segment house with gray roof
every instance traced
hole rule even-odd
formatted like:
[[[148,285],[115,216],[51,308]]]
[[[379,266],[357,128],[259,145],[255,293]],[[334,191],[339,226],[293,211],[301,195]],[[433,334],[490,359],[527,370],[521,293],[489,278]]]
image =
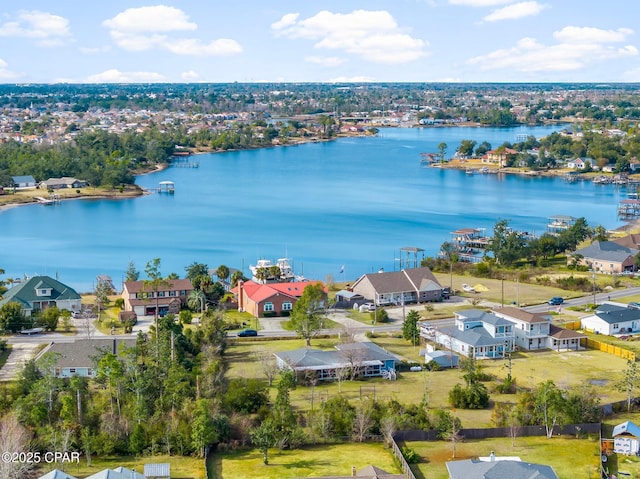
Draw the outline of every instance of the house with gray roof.
[[[319,380],[336,380],[341,373],[346,372],[350,375],[360,377],[380,377],[391,371],[395,372],[395,364],[398,359],[393,355],[371,342],[355,342],[335,345],[335,350],[323,350],[308,348],[302,348],[295,350],[274,353],[278,366],[282,369],[290,369],[298,373],[314,373]]]
[[[532,313],[516,307],[504,307],[497,308],[492,311],[495,315],[511,321],[514,325],[515,343],[517,347],[526,350],[552,349],[558,351],[578,350],[584,347],[582,343],[586,342],[586,336],[578,331],[573,331],[558,327],[552,324],[551,316],[547,313]]]
[[[31,316],[32,313],[42,311],[52,306],[57,306],[59,310],[79,311],[81,308],[81,297],[74,289],[48,276],[33,276],[27,280],[13,287],[6,292],[0,302],[0,307],[9,302],[16,302],[20,303],[22,311],[26,316]]]
[[[640,331],[640,309],[620,303],[610,302],[606,302],[598,306],[592,315],[586,316],[581,319],[581,328],[602,334],[607,335],[626,334]]]
[[[52,342],[37,355],[36,360],[48,354],[54,358],[53,372],[55,377],[66,378],[75,376],[86,377],[95,377],[97,371],[94,359],[106,352],[119,356],[122,347],[133,348],[136,343],[136,339],[101,338],[99,339],[88,339],[78,340],[74,342]]]
[[[575,251],[568,259],[568,263],[577,260],[578,265],[588,266],[593,271],[611,274],[616,274],[635,271],[635,257],[640,251],[612,241],[596,241],[588,246]]]
[[[502,460],[492,455],[488,460],[474,459],[454,461],[447,462],[446,465],[450,479],[558,479],[557,475],[551,466],[530,463],[512,459]]]
[[[55,469],[39,477],[38,479],[76,479],[75,477],[57,469]]]
[[[505,353],[514,351],[515,341],[514,324],[510,321],[494,314],[475,309],[455,312],[455,326],[436,329],[433,337],[434,341],[448,350],[478,359],[493,358],[503,358]]]
[[[88,186],[88,182],[84,180],[80,180],[73,177],[63,177],[59,178],[50,178],[44,181],[40,182],[38,186],[40,189],[51,190],[69,188],[82,188]]]
[[[378,305],[395,305],[436,301],[440,301],[443,288],[428,267],[402,269],[397,272],[381,272],[362,275],[353,285],[351,290]]]
[[[406,479],[406,474],[394,474],[372,465],[369,465],[359,471],[354,467],[353,467],[350,474],[346,475],[316,477],[310,479],[350,479],[356,477],[362,479]]]
[[[37,186],[36,181],[33,176],[29,175],[23,175],[21,176],[12,176],[13,186],[17,188],[32,188]]]

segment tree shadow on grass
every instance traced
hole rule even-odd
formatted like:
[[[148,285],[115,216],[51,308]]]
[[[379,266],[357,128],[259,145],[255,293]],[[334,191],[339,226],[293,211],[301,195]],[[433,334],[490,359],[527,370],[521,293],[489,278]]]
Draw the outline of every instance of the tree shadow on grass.
[[[286,469],[297,469],[304,468],[311,469],[317,467],[324,466],[328,466],[332,463],[329,461],[318,459],[314,459],[312,460],[300,460],[285,464],[272,464],[277,465]]]

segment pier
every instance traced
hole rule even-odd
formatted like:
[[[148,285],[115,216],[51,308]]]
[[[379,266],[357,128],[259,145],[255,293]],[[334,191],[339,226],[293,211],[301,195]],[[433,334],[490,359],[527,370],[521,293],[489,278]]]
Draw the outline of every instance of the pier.
[[[547,232],[551,234],[559,234],[567,230],[573,226],[576,222],[577,218],[570,216],[560,215],[548,217]]]
[[[158,186],[159,187],[153,188],[147,188],[147,191],[152,192],[159,193],[163,193],[174,194],[175,192],[175,187],[174,182],[170,181],[161,181]]]
[[[618,217],[622,219],[631,219],[636,218],[640,216],[640,199],[626,199],[619,202],[617,210]]]
[[[176,159],[171,163],[171,167],[180,168],[198,168],[199,166],[199,162],[191,161],[190,162],[187,158],[181,157]]]
[[[481,262],[490,240],[484,233],[486,229],[464,228],[451,232],[451,242],[457,250],[460,261],[475,263]]]

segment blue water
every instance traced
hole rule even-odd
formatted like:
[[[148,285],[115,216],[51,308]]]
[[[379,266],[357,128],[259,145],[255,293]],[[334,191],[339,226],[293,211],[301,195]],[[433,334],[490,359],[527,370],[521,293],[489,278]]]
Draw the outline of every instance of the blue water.
[[[379,269],[394,270],[401,246],[422,247],[427,255],[435,255],[442,243],[450,239],[450,232],[463,227],[486,228],[489,234],[497,219],[510,219],[512,227],[536,233],[544,233],[549,215],[584,216],[591,226],[617,227],[616,205],[625,192],[612,186],[600,186],[587,182],[569,184],[559,179],[498,175],[468,175],[461,171],[421,167],[420,152],[436,152],[439,142],[447,142],[450,156],[463,139],[487,140],[495,147],[521,133],[544,136],[560,127],[498,129],[493,128],[384,129],[376,138],[354,138],[282,148],[198,155],[199,169],[172,168],[136,179],[142,187],[154,187],[162,180],[175,181],[176,195],[155,194],[128,200],[95,200],[67,201],[55,207],[32,205],[0,211],[0,265],[10,278],[39,273],[57,276],[81,291],[89,291],[97,274],[108,274],[119,284],[130,260],[142,271],[148,260],[160,256],[162,273],[184,275],[186,266],[197,260],[214,268],[221,264],[246,270],[260,258],[274,259],[285,256],[293,259],[295,272],[311,278],[323,279],[330,274],[337,280],[350,280]]]

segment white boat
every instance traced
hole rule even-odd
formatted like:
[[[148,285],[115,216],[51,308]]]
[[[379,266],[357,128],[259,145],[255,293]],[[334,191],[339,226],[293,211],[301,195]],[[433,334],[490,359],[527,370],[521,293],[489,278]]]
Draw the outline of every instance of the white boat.
[[[259,282],[289,282],[295,280],[295,275],[291,266],[288,258],[279,258],[275,264],[270,259],[259,259],[256,265],[250,265],[249,268],[253,276],[252,280]],[[274,267],[274,266],[279,268],[279,276],[273,275],[270,269]],[[268,272],[266,278],[262,278],[262,274],[257,272],[264,269]]]
[[[462,287],[463,291],[470,293],[476,293],[476,292],[475,288],[465,283],[466,284],[462,284]]]

